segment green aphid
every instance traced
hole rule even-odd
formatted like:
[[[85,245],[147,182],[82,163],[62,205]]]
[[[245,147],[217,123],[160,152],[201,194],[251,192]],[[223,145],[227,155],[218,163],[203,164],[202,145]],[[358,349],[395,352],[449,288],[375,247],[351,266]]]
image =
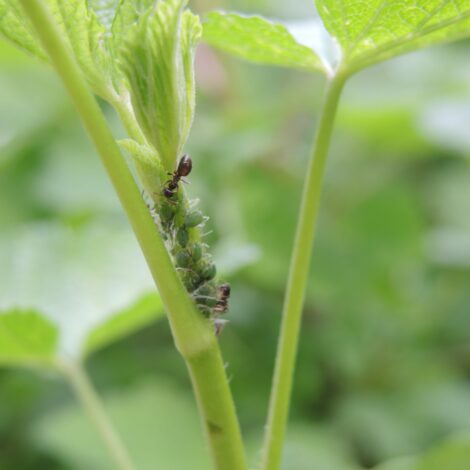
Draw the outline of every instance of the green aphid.
[[[190,265],[191,261],[191,258],[188,252],[184,251],[181,251],[177,252],[175,257],[176,263],[177,266],[181,268],[186,268]]]
[[[192,211],[187,214],[184,221],[184,225],[186,228],[190,228],[195,227],[199,225],[204,221],[204,217],[202,213],[199,211]]]
[[[200,260],[202,256],[202,249],[201,244],[197,243],[195,243],[191,248],[191,253],[193,262],[197,263]]]
[[[195,300],[198,305],[204,305],[208,307],[213,308],[217,305],[217,300],[215,297],[205,296],[201,296],[199,295],[195,297]]]
[[[162,222],[167,224],[169,223],[173,220],[174,216],[174,209],[167,203],[162,203],[160,207],[159,215]]]
[[[203,267],[201,273],[202,277],[207,281],[208,281],[214,278],[216,274],[216,267],[214,263],[209,263]]]
[[[178,243],[182,248],[186,247],[189,241],[189,235],[186,229],[187,228],[182,227],[180,228],[179,228],[176,235],[176,239]],[[194,260],[194,256],[193,254],[193,258]]]
[[[205,281],[198,274],[192,271],[188,271],[184,274],[183,279],[183,281],[186,288],[188,292],[193,292]]]

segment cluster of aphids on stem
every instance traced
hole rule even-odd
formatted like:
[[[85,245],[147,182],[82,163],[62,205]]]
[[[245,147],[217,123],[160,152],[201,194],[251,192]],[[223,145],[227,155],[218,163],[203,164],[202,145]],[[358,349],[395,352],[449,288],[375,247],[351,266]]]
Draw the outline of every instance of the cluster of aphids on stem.
[[[175,171],[168,174],[170,178],[164,184],[161,193],[156,195],[156,203],[153,208],[152,213],[166,241],[167,246],[173,257],[177,269],[187,290],[194,300],[198,308],[202,313],[213,321],[217,336],[221,332],[226,321],[219,317],[228,311],[228,302],[230,295],[230,285],[226,283],[218,285],[215,280],[216,268],[207,250],[208,246],[202,242],[202,230],[207,220],[200,211],[194,209],[195,202],[185,203],[179,190],[179,183],[192,171],[192,161],[188,155],[184,155],[180,160]]]

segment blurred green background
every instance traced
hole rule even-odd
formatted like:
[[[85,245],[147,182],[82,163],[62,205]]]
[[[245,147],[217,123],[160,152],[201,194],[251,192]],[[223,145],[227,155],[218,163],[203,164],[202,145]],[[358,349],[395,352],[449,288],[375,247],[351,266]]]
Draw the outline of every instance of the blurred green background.
[[[285,469],[346,470],[371,467],[386,459],[421,452],[445,438],[470,429],[470,97],[470,43],[461,43],[411,54],[361,73],[348,83],[340,109],[329,162],[305,312],[285,456]],[[198,95],[196,116],[188,148],[194,163],[188,194],[201,199],[201,207],[211,218],[209,240],[222,275],[234,286],[228,325],[220,339],[233,392],[254,463],[265,417],[285,282],[302,182],[324,86],[321,77],[299,72],[246,64],[200,46],[197,59]],[[113,244],[113,236],[130,230],[97,158],[58,80],[49,69],[0,41],[0,224],[4,250],[9,249],[7,238],[36,231],[38,226],[65,227],[78,231],[97,224],[109,233],[100,243]],[[174,349],[167,322],[163,319],[99,352],[87,362],[89,372],[141,469],[208,469],[208,462],[184,364]],[[42,375],[26,370],[0,369],[0,469],[112,469],[97,437],[66,384],[53,375]],[[287,19],[303,18],[311,9],[310,1],[194,1],[193,9],[200,12],[221,7]],[[118,136],[122,132],[112,110],[106,109]],[[18,262],[35,246],[22,246]],[[81,299],[80,287],[66,294]],[[43,275],[54,267],[45,265]]]

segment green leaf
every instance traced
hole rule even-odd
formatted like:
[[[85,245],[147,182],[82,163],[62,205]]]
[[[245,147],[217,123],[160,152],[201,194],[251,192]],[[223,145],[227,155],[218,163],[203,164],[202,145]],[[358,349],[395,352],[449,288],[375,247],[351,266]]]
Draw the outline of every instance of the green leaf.
[[[85,0],[48,0],[50,8],[56,20],[62,28],[69,41],[78,62],[94,92],[103,98],[112,101],[115,94],[113,83],[115,72],[110,56],[106,48],[106,27],[99,22],[97,17],[93,10],[89,9]]]
[[[468,434],[449,439],[448,441],[430,450],[413,466],[411,470],[467,470],[470,466],[470,437]]]
[[[18,2],[14,2],[10,0],[0,0],[0,36],[12,42],[12,43],[26,52],[45,60],[46,56],[42,49],[35,39],[28,27],[21,18],[22,11]]]
[[[135,140],[129,139],[123,139],[118,141],[119,146],[123,149],[133,158],[142,163],[158,168],[159,157],[158,156],[154,149],[148,146],[139,144]]]
[[[203,24],[203,38],[205,42],[241,58],[254,62],[265,64],[304,69],[310,71],[328,71],[331,67],[334,46],[331,42],[328,35],[317,18],[305,23],[302,32],[299,27],[301,23],[282,24],[278,22],[273,22],[258,16],[243,16],[235,13],[211,12]],[[306,23],[312,38],[306,39],[305,30]],[[308,46],[304,44],[308,41]]]
[[[408,458],[400,458],[391,460],[384,463],[375,468],[375,470],[413,470],[416,459],[414,458]]]
[[[107,48],[106,35],[106,27],[100,23],[94,11],[88,7],[86,0],[46,0],[51,12],[67,39],[81,68],[94,92],[103,98],[111,101],[116,98],[113,83],[118,81],[117,70],[114,66]],[[43,51],[41,46],[36,40],[30,24],[26,20],[18,2],[11,0],[0,0],[0,34],[28,53],[32,53],[42,59],[47,59],[47,55]],[[99,11],[103,16],[104,6]],[[95,1],[95,6],[99,3]]]
[[[93,10],[96,14],[100,23],[105,27],[107,31],[110,31],[115,17],[116,12],[120,4],[123,3],[122,0],[87,0],[88,7]]]
[[[416,457],[395,459],[377,466],[375,470],[467,470],[470,466],[470,436],[467,432],[447,439],[446,441],[435,446],[420,456]]]
[[[430,45],[459,39],[470,36],[470,0],[341,0],[316,0],[317,7],[327,29],[340,44],[343,52],[343,67],[347,70],[355,71],[373,64],[410,51]]]
[[[139,384],[131,388],[125,387],[118,392],[104,396],[106,408],[134,462],[137,469],[180,469],[203,470],[210,468],[208,456],[200,431],[200,426],[193,398],[179,386],[161,380],[157,382],[150,382]],[[89,420],[75,403],[47,412],[39,421],[30,426],[32,438],[37,446],[59,457],[67,469],[74,470],[90,469],[113,470],[117,468],[111,463],[104,447],[96,445],[99,437]]]
[[[33,311],[24,311],[13,309],[8,314],[0,314],[0,365],[40,365],[52,363],[56,353],[58,332],[56,327],[44,317]]]
[[[162,313],[161,304],[154,294],[153,282],[133,236],[129,231],[118,226],[95,225],[74,229],[51,224],[39,224],[20,230],[16,228],[14,233],[4,234],[0,240],[0,314],[9,314],[19,309],[33,309],[57,327],[58,333],[57,356],[76,360],[85,352],[89,353],[126,335],[147,324]],[[27,332],[29,323],[25,322],[21,324]]]
[[[123,71],[128,80],[132,104],[138,121],[149,142],[154,146],[167,169],[173,169],[177,158],[181,153],[189,132],[194,112],[194,79],[192,68],[194,49],[201,33],[201,28],[198,18],[187,11],[183,12],[187,0],[168,0],[158,2],[157,6],[140,17],[138,23],[129,31],[121,59]]]
[[[155,293],[151,293],[138,300],[136,303],[105,322],[90,332],[84,348],[87,355],[127,336],[132,333],[141,329],[153,323],[158,317],[163,315],[163,306],[159,296]]]

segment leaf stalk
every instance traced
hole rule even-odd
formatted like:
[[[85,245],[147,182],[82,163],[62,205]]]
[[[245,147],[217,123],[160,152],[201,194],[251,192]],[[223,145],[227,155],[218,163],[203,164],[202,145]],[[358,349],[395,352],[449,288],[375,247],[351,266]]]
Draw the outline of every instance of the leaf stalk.
[[[305,181],[292,254],[283,309],[281,330],[278,342],[273,380],[263,449],[262,470],[278,470],[281,465],[282,452],[288,416],[295,364],[298,347],[302,313],[313,247],[323,179],[330,142],[339,100],[344,84],[345,79],[343,75],[337,75],[329,81],[322,108],[318,127]]]

